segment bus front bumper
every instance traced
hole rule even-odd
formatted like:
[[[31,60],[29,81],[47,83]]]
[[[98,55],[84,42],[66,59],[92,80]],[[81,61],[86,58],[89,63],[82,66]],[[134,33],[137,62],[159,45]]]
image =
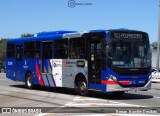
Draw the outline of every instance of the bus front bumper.
[[[106,85],[106,92],[110,92],[119,91],[127,91],[125,92],[132,91],[136,91],[134,92],[139,91],[146,91],[152,88],[151,87],[152,80],[150,79],[146,85],[142,87],[123,87],[118,84],[112,84]]]

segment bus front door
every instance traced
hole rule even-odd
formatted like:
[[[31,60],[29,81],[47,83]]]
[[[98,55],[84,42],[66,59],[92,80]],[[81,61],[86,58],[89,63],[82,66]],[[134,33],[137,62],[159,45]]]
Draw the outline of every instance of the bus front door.
[[[101,45],[101,44],[99,40],[95,41],[89,41],[88,44],[88,65],[89,79],[89,83],[90,87],[88,88],[93,89],[101,89],[99,85],[101,82],[101,75],[102,61],[101,56],[102,58]]]
[[[22,78],[22,74],[20,73],[22,73],[21,69],[22,71],[23,61],[23,46],[21,45],[16,45],[16,66],[15,70],[17,70],[15,72],[16,80],[23,81],[24,78]]]

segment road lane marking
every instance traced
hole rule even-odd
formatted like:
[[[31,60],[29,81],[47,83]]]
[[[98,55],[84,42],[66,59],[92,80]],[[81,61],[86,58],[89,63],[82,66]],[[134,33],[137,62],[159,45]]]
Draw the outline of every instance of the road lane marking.
[[[100,101],[105,102],[108,100],[105,100],[94,98],[81,97],[76,97],[72,100],[75,101],[98,101],[96,100]]]
[[[7,81],[7,79],[0,79],[0,81]]]
[[[100,106],[98,107],[105,106],[119,106],[117,107],[124,106],[128,106],[139,107],[139,105],[126,104],[124,103],[118,104],[114,104],[108,103],[110,104],[98,103],[67,103],[69,104],[64,104],[69,107],[69,106],[74,107],[95,107]]]
[[[55,113],[44,113],[35,115],[36,116],[43,116],[51,114],[53,115]]]
[[[160,97],[154,96],[154,98],[160,98]]]
[[[125,106],[140,107],[146,107],[144,106],[138,105],[125,103],[112,101],[108,100],[104,100],[96,98],[81,97],[75,97],[72,102],[65,104],[66,107],[74,107],[72,106],[77,107],[93,107],[97,106],[95,107],[99,106],[103,107],[101,106],[120,106],[118,107],[123,106],[121,107]],[[103,103],[98,103],[98,102],[102,102]],[[88,103],[85,102],[90,102]]]

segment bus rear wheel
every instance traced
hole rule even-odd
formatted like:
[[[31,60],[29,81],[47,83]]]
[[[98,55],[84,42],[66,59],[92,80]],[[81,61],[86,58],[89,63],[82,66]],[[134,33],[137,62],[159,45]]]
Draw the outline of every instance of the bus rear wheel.
[[[79,95],[83,96],[87,96],[88,95],[88,91],[87,82],[82,80],[83,81],[79,81],[78,86],[78,91]]]
[[[29,73],[26,75],[25,84],[26,88],[31,89],[33,88],[33,77],[31,73]]]

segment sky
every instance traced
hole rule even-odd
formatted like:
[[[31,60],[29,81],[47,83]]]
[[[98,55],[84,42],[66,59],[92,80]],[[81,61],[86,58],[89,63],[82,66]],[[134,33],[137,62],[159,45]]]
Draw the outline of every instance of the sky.
[[[18,38],[21,34],[28,33],[32,33],[32,34],[44,31],[49,32],[47,31],[67,30],[84,31],[96,29],[111,29],[126,28],[136,30],[144,31],[148,33],[151,43],[158,40],[158,0],[73,0],[15,0],[0,0],[0,38]]]

